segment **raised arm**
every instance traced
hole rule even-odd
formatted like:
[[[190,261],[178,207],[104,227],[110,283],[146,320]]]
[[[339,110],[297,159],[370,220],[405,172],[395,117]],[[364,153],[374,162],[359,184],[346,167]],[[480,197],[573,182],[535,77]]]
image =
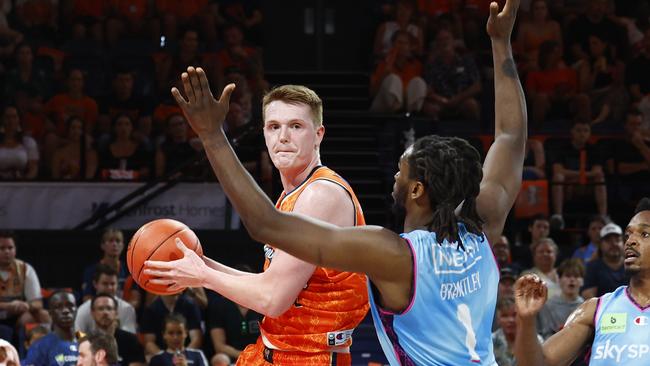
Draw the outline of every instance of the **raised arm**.
[[[553,366],[568,365],[578,356],[585,345],[594,334],[594,327],[593,320],[597,303],[597,299],[588,300],[581,305],[569,316],[563,329],[551,337],[542,346],[537,339],[536,317],[546,301],[547,289],[544,283],[535,275],[526,275],[516,281],[515,288],[515,298],[517,313],[517,331],[514,352],[518,364],[530,366]]]
[[[513,59],[510,38],[520,0],[507,0],[503,9],[499,14],[496,2],[490,4],[490,14],[487,25],[487,30],[491,38],[494,67],[495,99],[495,139],[487,154],[483,167],[483,176],[480,193],[477,199],[477,209],[485,223],[484,229],[490,241],[496,240],[501,233],[507,216],[520,189],[527,134],[527,115],[524,95]]]

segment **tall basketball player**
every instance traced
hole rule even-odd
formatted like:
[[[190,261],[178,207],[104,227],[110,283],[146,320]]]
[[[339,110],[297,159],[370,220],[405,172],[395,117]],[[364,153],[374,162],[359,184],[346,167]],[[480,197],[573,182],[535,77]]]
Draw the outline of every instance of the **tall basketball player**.
[[[384,228],[367,226],[342,228],[303,216],[276,210],[238,161],[221,129],[233,85],[226,86],[218,102],[212,97],[204,70],[191,68],[182,76],[187,100],[176,90],[172,91],[204,145],[210,161],[224,190],[241,216],[251,236],[316,265],[363,273],[369,277],[368,292],[376,328],[385,353],[392,365],[495,365],[490,334],[497,294],[498,272],[488,241],[498,239],[520,187],[527,128],[527,120],[524,97],[512,57],[510,38],[519,4],[519,0],[508,0],[500,13],[496,3],[491,4],[487,29],[492,41],[496,99],[495,138],[482,167],[478,153],[465,139],[431,136],[418,139],[401,157],[393,191],[395,202],[406,209],[405,232],[400,235]],[[172,289],[209,284],[210,273],[201,259],[182,245],[178,246],[186,253],[183,259],[167,263],[148,263],[149,273],[160,278],[155,282],[170,285]]]

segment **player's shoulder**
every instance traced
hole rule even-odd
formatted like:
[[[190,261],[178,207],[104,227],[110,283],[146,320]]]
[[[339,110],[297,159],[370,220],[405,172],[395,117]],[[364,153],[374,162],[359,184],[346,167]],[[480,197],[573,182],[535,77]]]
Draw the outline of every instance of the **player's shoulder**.
[[[593,327],[597,310],[600,302],[600,298],[595,297],[587,300],[580,305],[567,319],[566,324],[577,323]]]
[[[311,204],[318,204],[330,202],[336,202],[339,200],[349,201],[350,197],[349,193],[342,184],[333,181],[329,179],[318,179],[309,183],[300,194],[298,201],[307,201]]]

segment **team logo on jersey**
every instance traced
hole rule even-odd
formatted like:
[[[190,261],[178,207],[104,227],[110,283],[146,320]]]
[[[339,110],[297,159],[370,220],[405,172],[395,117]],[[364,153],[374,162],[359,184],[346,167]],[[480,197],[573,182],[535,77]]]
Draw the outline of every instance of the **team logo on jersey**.
[[[648,323],[648,317],[644,316],[637,316],[634,320],[634,324],[638,326],[646,326]]]
[[[272,247],[268,245],[264,245],[264,250],[265,256],[270,262],[274,256],[275,252],[275,249]]]
[[[70,355],[58,354],[54,356],[55,362],[60,366],[62,366],[68,363],[76,364],[78,356],[76,355]]]
[[[350,339],[353,332],[353,329],[348,329],[350,330],[345,330],[333,332],[329,332],[327,333],[328,345],[331,346],[338,346],[346,344],[346,342]]]
[[[613,333],[623,333],[626,331],[627,313],[606,313],[601,317],[600,328],[600,332],[604,334]]]

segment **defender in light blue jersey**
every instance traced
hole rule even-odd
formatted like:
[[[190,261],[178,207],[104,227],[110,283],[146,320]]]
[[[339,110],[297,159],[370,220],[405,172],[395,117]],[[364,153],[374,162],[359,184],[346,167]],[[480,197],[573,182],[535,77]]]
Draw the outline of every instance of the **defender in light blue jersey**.
[[[375,301],[376,288],[369,282],[371,310],[380,343],[391,365],[496,365],[491,340],[491,321],[486,321],[493,317],[496,305],[499,277],[498,268],[485,236],[468,233],[463,224],[458,223],[459,233],[464,250],[459,250],[458,244],[445,241],[439,244],[435,233],[423,230],[402,234],[409,244],[413,258],[414,276],[411,301],[405,310],[397,313],[382,309],[380,304]]]
[[[418,139],[400,158],[392,194],[396,205],[405,210],[404,235],[378,226],[339,227],[297,214],[278,211],[247,173],[230,147],[222,128],[233,86],[226,86],[218,101],[212,96],[204,70],[191,67],[182,76],[186,99],[174,88],[173,93],[192,127],[200,138],[221,186],[253,238],[315,265],[367,275],[375,324],[385,353],[393,366],[404,365],[432,366],[495,365],[490,334],[497,293],[498,271],[488,243],[499,240],[507,216],[520,189],[527,132],[527,118],[524,96],[512,56],[510,39],[520,0],[507,0],[501,13],[496,3],[491,4],[487,27],[492,43],[495,91],[495,138],[482,165],[480,153],[465,140],[453,137],[429,136]],[[197,254],[179,243],[185,257],[173,262],[146,262],[146,273],[156,278],[151,282],[176,288],[203,286],[213,275],[247,283],[248,277],[239,273],[227,272],[217,265],[208,267]],[[282,142],[288,160],[296,155],[289,134],[283,134]]]
[[[613,292],[605,294],[599,298],[592,298],[580,306],[569,318],[564,328],[540,346],[535,337],[535,316],[546,301],[546,288],[541,280],[533,275],[524,276],[518,280],[515,286],[517,313],[519,318],[515,350],[519,364],[532,366],[551,365],[566,365],[578,356],[584,346],[591,342],[591,350],[589,360],[589,366],[613,366],[617,365],[636,366],[650,365],[650,198],[645,198],[638,203],[633,217],[625,230],[625,255],[624,266],[626,271],[631,277],[629,286],[621,286]]]

